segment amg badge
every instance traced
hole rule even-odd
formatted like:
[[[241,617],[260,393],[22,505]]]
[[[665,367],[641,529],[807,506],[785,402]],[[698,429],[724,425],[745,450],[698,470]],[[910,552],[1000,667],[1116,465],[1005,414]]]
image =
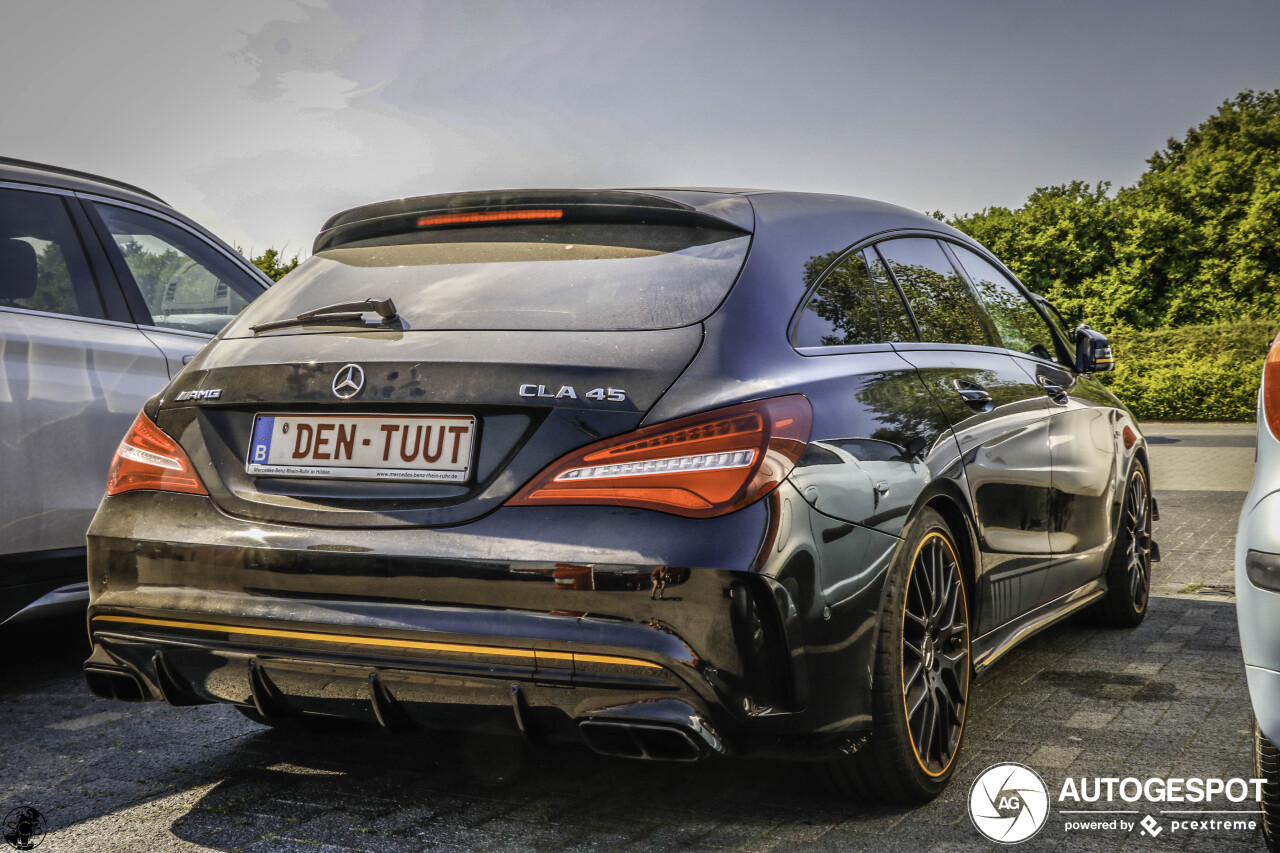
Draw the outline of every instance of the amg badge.
[[[222,389],[206,389],[202,390],[193,390],[180,392],[175,396],[175,401],[200,400],[212,400],[220,398],[222,393]]]

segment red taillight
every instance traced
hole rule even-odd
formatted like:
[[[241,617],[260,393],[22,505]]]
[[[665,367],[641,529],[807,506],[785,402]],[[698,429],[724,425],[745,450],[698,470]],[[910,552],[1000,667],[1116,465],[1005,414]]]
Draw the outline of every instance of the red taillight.
[[[1273,436],[1280,440],[1280,335],[1277,335],[1268,354],[1265,364],[1262,386],[1263,405],[1266,421]]]
[[[521,209],[517,210],[433,215],[420,217],[417,221],[418,227],[426,227],[456,224],[484,223],[508,221],[558,220],[563,217],[563,211],[559,209]]]
[[[146,414],[140,412],[116,451],[109,472],[106,491],[109,496],[132,490],[160,490],[202,495],[208,494],[188,457],[178,444],[158,427]]]
[[[690,517],[708,517],[730,513],[768,494],[790,473],[803,451],[810,433],[813,410],[804,396],[790,395],[725,408],[649,427],[584,447],[555,461],[508,501],[509,505],[605,505],[642,507]]]

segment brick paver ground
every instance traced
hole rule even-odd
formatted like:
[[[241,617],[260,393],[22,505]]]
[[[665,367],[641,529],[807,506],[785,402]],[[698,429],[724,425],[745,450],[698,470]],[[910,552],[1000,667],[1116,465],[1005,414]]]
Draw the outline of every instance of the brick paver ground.
[[[1250,776],[1247,700],[1229,586],[1230,547],[1242,495],[1237,489],[1162,490],[1162,483],[1181,483],[1163,465],[1153,442],[1154,477],[1164,518],[1157,531],[1167,559],[1157,568],[1157,588],[1222,587],[1215,595],[1196,590],[1154,600],[1147,620],[1135,631],[1106,630],[1078,621],[1060,625],[1022,645],[975,686],[969,727],[954,781],[938,800],[917,809],[848,803],[828,794],[807,767],[758,762],[712,761],[687,766],[606,759],[579,748],[523,748],[500,739],[443,736],[338,738],[281,734],[255,726],[227,707],[176,708],[107,702],[88,695],[80,676],[82,623],[71,619],[0,632],[0,767],[0,811],[31,804],[45,814],[50,832],[40,851],[172,850],[263,851],[591,850],[798,851],[963,851],[996,849],[974,830],[967,812],[968,790],[979,773],[996,762],[1019,761],[1039,771],[1055,794],[1066,777]],[[1120,830],[1068,834],[1056,804],[1040,834],[1017,849],[1102,850],[1131,849],[1260,850],[1258,832],[1162,832],[1156,839]],[[1133,819],[1149,814],[1168,822],[1157,806],[1139,803]],[[1179,429],[1155,426],[1147,434],[1179,439]],[[1198,439],[1237,432],[1200,430]],[[1212,469],[1197,482],[1215,484]]]

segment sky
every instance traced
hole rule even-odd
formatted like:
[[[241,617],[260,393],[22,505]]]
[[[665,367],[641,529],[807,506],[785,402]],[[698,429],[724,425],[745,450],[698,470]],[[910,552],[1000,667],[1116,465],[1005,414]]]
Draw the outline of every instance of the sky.
[[[1275,0],[956,0],[873,2],[701,2],[697,0],[461,2],[265,0],[79,2],[3,0],[0,23],[0,154],[98,173],[145,187],[233,243],[256,252],[272,246],[305,256],[322,222],[335,212],[369,202],[415,195],[498,188],[638,186],[753,187],[860,195],[946,215],[1021,204],[1035,188],[1079,180],[1132,184],[1169,137],[1180,137],[1240,91],[1280,89],[1280,3]]]

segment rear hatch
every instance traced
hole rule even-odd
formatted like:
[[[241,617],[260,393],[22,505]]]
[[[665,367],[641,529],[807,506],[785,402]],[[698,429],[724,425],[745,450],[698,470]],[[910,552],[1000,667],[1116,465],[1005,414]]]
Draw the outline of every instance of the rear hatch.
[[[636,192],[542,192],[427,197],[368,206],[333,217],[317,240],[314,255],[247,309],[175,379],[159,409],[158,424],[182,443],[219,508],[255,520],[338,527],[449,525],[467,522],[497,507],[546,465],[577,447],[634,429],[695,356],[702,342],[702,322],[722,302],[739,274],[750,243],[750,207],[741,197],[707,194],[704,205]],[[393,301],[397,316],[387,322],[368,309],[255,331],[306,312],[367,299]]]

